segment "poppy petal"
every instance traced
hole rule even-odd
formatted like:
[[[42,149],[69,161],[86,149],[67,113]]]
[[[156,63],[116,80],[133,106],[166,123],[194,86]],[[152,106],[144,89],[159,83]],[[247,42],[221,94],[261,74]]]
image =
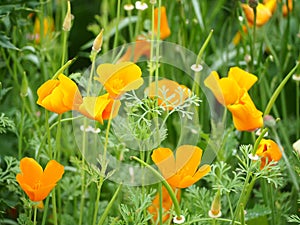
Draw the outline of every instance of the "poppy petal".
[[[51,186],[54,184],[55,184],[61,179],[64,172],[64,166],[60,164],[56,161],[54,160],[50,160],[46,166],[42,177],[41,182],[42,187]]]
[[[153,161],[158,167],[164,177],[167,179],[171,177],[175,174],[176,174],[175,163],[175,161],[173,153],[171,149],[167,148],[157,148],[159,149],[155,149],[152,154],[151,157]]]
[[[243,70],[238,67],[231,67],[228,73],[228,78],[234,79],[237,83],[240,88],[244,88],[248,91],[253,85],[257,80],[258,78],[254,75]]]

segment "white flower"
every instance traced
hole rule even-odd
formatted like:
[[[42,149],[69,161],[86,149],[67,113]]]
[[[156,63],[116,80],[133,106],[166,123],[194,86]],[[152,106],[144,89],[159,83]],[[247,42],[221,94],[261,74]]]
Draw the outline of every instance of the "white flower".
[[[134,9],[134,5],[130,4],[125,4],[124,6],[124,10],[129,11],[133,10]]]
[[[137,10],[142,10],[142,11],[148,8],[148,6],[144,1],[143,3],[140,1],[136,1],[135,6]]]

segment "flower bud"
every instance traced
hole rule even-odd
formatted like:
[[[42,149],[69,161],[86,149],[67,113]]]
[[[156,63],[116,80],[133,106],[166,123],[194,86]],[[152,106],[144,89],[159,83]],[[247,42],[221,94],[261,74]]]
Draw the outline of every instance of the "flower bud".
[[[92,50],[98,53],[101,49],[103,41],[103,33],[104,29],[101,29],[101,30],[95,39],[93,43]]]
[[[217,218],[221,216],[221,194],[219,189],[216,193],[212,203],[211,208],[209,212],[209,216],[212,218]]]
[[[251,8],[256,8],[258,5],[258,1],[256,0],[249,0],[249,2],[248,3]]]
[[[73,17],[71,13],[71,5],[69,0],[68,2],[68,6],[67,13],[64,20],[63,25],[63,30],[66,31],[70,31],[71,27],[71,24]]]
[[[26,97],[28,94],[28,83],[27,78],[25,73],[24,72],[22,79],[21,87],[21,91],[20,94],[22,98]]]

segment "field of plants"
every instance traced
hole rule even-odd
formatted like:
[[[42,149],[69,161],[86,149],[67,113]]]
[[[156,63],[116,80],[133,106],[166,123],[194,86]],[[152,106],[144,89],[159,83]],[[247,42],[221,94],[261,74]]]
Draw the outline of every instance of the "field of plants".
[[[239,225],[300,225],[300,5],[298,0],[105,0],[1,0],[0,5],[0,224],[7,225],[148,225],[152,224]]]

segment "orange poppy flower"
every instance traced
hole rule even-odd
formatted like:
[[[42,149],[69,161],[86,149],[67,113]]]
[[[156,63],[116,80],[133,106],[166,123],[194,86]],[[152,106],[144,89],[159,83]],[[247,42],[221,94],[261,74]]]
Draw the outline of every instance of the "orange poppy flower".
[[[171,208],[173,204],[172,200],[167,190],[163,185],[162,188],[162,200],[163,216],[162,218],[163,222],[164,222],[168,220],[170,216],[170,212],[169,211]],[[153,220],[156,221],[157,221],[158,216],[159,204],[159,195],[158,192],[152,202],[152,205],[147,209],[149,213],[153,215]],[[181,190],[179,189],[177,189],[176,197],[179,203],[180,199],[180,194]],[[173,191],[175,191],[175,188],[173,188]]]
[[[266,164],[271,162],[272,161],[276,161],[276,162],[280,160],[282,156],[282,153],[278,145],[273,140],[267,139],[262,139],[259,144],[257,149],[256,154],[261,157],[261,164],[260,168],[262,169]]]
[[[137,62],[140,57],[145,56],[148,58],[150,57],[151,43],[143,36],[141,35],[137,37],[136,41],[133,45],[129,46],[124,54],[118,61],[118,63],[126,61],[130,61]]]
[[[289,15],[287,14],[293,10],[293,0],[288,0],[288,8],[286,4],[285,3],[282,7],[282,10],[283,16],[287,17],[285,16]]]
[[[156,82],[152,82],[149,86],[145,91],[149,97],[156,97],[157,95],[158,101],[158,105],[164,106],[167,110],[171,110],[180,105],[189,97],[189,93],[191,91],[186,87],[182,85],[180,85],[176,82],[171,80],[165,79],[163,79],[158,81],[156,86],[156,83]],[[158,88],[157,94],[156,91],[156,87]]]
[[[43,38],[48,37],[54,32],[54,21],[52,17],[44,17],[43,20],[43,33],[42,31]],[[38,44],[40,43],[41,27],[40,21],[38,17],[39,16],[36,16],[34,24],[33,36],[33,40]]]
[[[97,80],[104,86],[110,97],[116,99],[121,97],[121,95],[128,91],[138,89],[143,83],[143,78],[141,78],[142,73],[140,68],[135,64],[131,62],[123,62],[116,64],[102,64],[98,66],[97,71],[98,77],[95,77],[95,80]]]
[[[256,18],[256,26],[261,26],[267,23],[271,17],[272,15],[273,6],[270,1],[270,3],[266,4],[258,3],[257,7],[256,8],[257,15]],[[254,13],[252,8],[247,4],[242,4],[242,7],[248,22],[249,26],[253,26],[254,22]],[[271,0],[273,1],[275,0]]]
[[[233,118],[233,122],[236,129],[242,131],[251,131],[257,128],[262,127],[263,123],[262,112],[256,109],[254,104],[247,91],[252,87],[257,80],[256,76],[241,69],[237,67],[231,67],[228,73],[228,77],[222,78],[220,79],[218,74],[214,71],[205,79],[204,84],[212,91],[218,102],[227,107],[232,114]]]
[[[248,93],[248,92],[245,91],[244,93],[237,103],[232,104],[227,106],[227,108],[231,113],[233,118],[233,122],[236,129],[240,131],[252,131],[263,126],[263,116],[262,118],[263,113],[261,111],[257,110],[251,98]]]
[[[64,167],[60,164],[54,160],[50,160],[43,171],[42,167],[32,158],[24,157],[20,162],[20,167],[21,173],[17,174],[16,177],[17,181],[28,196],[31,201],[38,202],[44,200],[48,196],[51,191],[56,185],[57,182],[61,179],[64,172]]]
[[[154,150],[151,157],[155,164],[157,165],[163,176],[172,187],[183,188],[189,187],[200,179],[207,174],[210,170],[210,165],[205,164],[198,169],[198,167],[201,161],[202,155],[202,149],[196,146],[188,145],[181,145],[176,151],[176,157],[175,159],[171,149],[167,148],[159,148]]]
[[[83,98],[83,102],[79,107],[79,112],[87,117],[91,119],[96,120],[103,124],[103,120],[106,120],[110,118],[110,114],[111,115],[113,119],[117,114],[120,106],[121,104],[119,100],[114,100],[110,98],[108,93],[98,97],[85,97]]]
[[[214,71],[205,79],[204,83],[213,93],[219,103],[226,106],[238,102],[238,100],[242,95],[242,89],[249,90],[254,84],[257,80],[256,76],[243,70],[238,67],[231,67],[228,73],[228,77],[222,78],[220,80],[218,73]]]
[[[160,38],[161,40],[165,39],[170,36],[171,32],[168,23],[168,21],[166,13],[166,9],[163,5],[160,9],[161,9],[160,26]],[[157,35],[158,31],[158,18],[159,8],[156,8],[154,11],[154,31]]]
[[[82,98],[79,90],[76,84],[69,78],[63,74],[58,74],[58,80],[49,80],[40,86],[37,91],[38,97],[37,103],[46,109],[53,112],[60,114],[73,109],[78,109],[78,107],[82,102]]]

